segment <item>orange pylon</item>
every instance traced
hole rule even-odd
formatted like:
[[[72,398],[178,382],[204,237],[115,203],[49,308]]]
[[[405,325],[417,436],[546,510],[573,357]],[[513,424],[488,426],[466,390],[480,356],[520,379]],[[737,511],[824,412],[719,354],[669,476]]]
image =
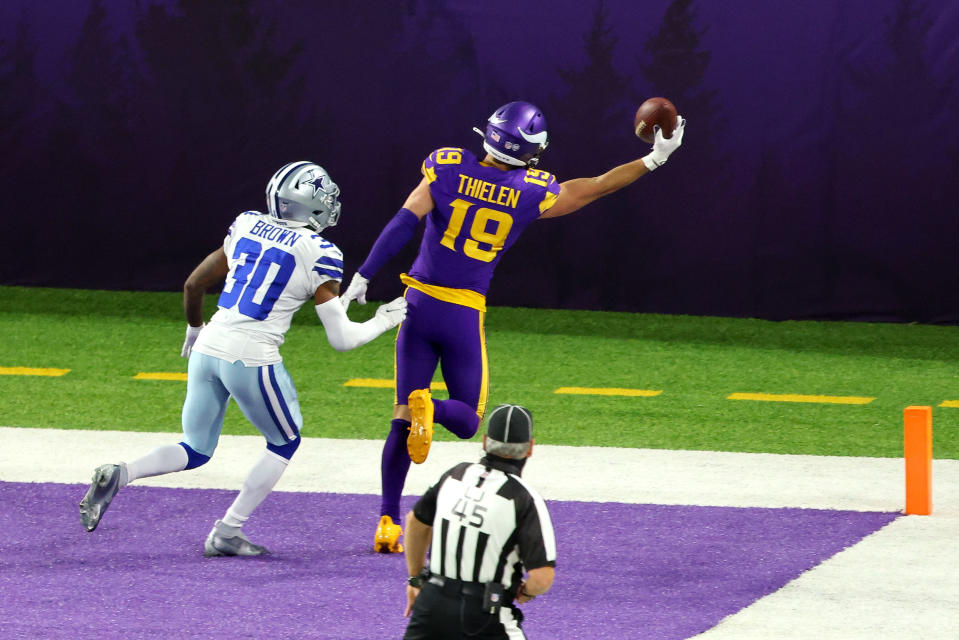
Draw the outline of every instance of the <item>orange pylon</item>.
[[[909,406],[904,409],[904,444],[906,495],[905,514],[910,515],[931,515],[932,508],[932,408],[928,406]]]

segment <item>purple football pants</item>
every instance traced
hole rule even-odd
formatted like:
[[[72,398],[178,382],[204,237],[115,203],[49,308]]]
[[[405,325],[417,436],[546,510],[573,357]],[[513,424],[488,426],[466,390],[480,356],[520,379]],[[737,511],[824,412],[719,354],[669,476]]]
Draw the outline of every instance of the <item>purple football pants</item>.
[[[407,317],[400,326],[396,342],[396,404],[407,404],[409,395],[413,390],[428,388],[439,364],[449,395],[449,400],[434,399],[434,422],[443,426],[460,438],[467,439],[475,435],[486,406],[488,395],[488,364],[483,323],[485,314],[474,309],[436,299],[418,290],[410,288],[405,293],[408,304]],[[392,419],[391,428],[384,447],[381,465],[382,487],[381,515],[388,515],[398,524],[400,499],[410,463],[406,445],[409,421]]]

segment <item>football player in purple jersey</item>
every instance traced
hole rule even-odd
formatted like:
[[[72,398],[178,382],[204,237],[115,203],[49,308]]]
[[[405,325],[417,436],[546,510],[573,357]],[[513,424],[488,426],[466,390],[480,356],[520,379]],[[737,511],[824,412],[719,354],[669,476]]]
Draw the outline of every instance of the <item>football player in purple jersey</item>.
[[[623,188],[662,165],[682,143],[685,121],[680,117],[670,139],[657,130],[651,153],[595,177],[574,179],[559,183],[553,175],[536,167],[548,143],[547,121],[539,108],[527,102],[515,101],[496,109],[488,119],[485,131],[473,129],[483,137],[486,155],[480,159],[466,149],[446,147],[433,151],[421,165],[422,179],[383,230],[340,299],[347,308],[352,300],[365,305],[367,284],[377,271],[410,240],[422,218],[427,222],[419,252],[409,272],[399,277],[407,287],[408,314],[397,335],[395,366],[396,393],[391,428],[381,457],[382,491],[381,515],[375,534],[374,550],[385,553],[401,553],[400,500],[410,462],[421,463],[426,459],[432,440],[434,421],[464,440],[474,436],[486,408],[488,393],[488,364],[484,333],[485,297],[497,262],[533,220],[568,215],[599,198]],[[429,386],[438,364],[449,392],[449,400],[432,399]]]

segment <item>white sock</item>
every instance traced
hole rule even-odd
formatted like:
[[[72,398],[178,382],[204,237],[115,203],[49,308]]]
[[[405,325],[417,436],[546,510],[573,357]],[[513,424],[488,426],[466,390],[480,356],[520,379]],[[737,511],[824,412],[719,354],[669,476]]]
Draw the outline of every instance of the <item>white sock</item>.
[[[227,511],[222,521],[226,526],[241,528],[259,504],[266,498],[285,471],[289,461],[267,450],[250,471],[239,494]]]
[[[159,446],[145,455],[131,462],[124,464],[127,470],[125,482],[121,472],[121,487],[139,478],[150,477],[185,470],[189,460],[185,448],[178,444]]]

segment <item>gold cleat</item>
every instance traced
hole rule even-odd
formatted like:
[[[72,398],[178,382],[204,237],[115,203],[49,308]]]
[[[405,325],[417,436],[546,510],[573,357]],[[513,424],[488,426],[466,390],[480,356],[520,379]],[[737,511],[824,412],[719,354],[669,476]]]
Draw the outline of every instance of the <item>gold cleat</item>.
[[[411,416],[411,424],[407,442],[408,453],[413,463],[419,464],[425,461],[428,455],[433,437],[433,406],[430,389],[419,389],[414,391],[409,395],[408,404]]]
[[[379,553],[403,553],[403,546],[398,542],[402,534],[402,529],[400,525],[394,524],[390,516],[384,515],[380,518],[375,535],[374,552]]]

